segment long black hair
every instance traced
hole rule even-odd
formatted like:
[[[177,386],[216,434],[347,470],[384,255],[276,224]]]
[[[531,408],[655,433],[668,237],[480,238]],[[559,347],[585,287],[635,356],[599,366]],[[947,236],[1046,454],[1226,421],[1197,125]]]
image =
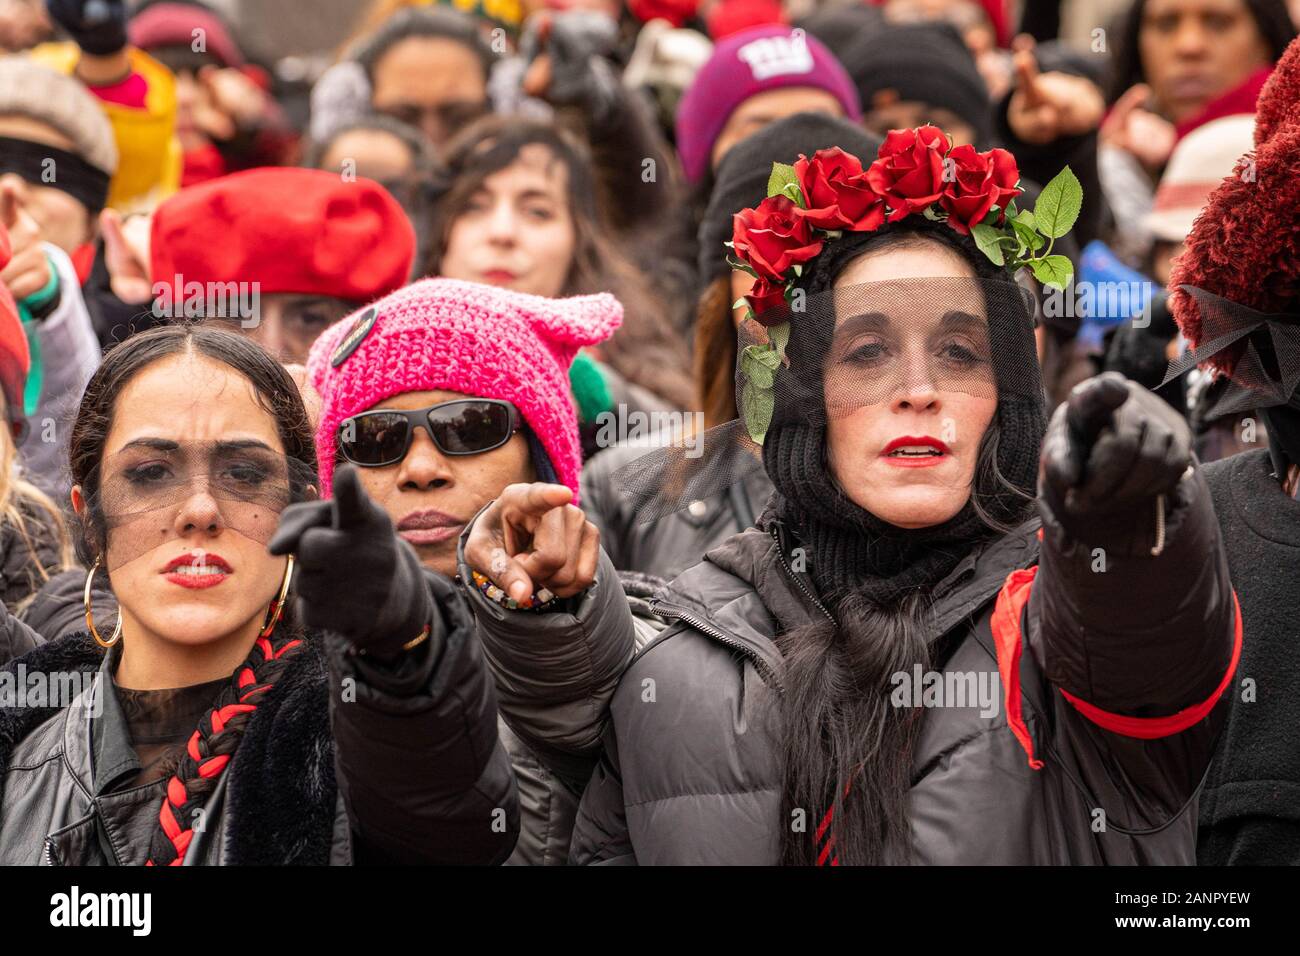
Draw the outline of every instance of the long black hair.
[[[1148,0],[1133,0],[1119,21],[1114,33],[1116,37],[1107,92],[1107,102],[1113,104],[1132,86],[1146,81],[1140,50],[1140,34]],[[1261,35],[1269,47],[1272,59],[1275,63],[1298,33],[1292,20],[1285,0],[1243,0]]]
[[[783,804],[781,858],[786,865],[908,863],[911,844],[907,811],[915,746],[922,724],[922,709],[894,706],[890,700],[891,677],[942,664],[949,648],[934,646],[928,623],[929,587],[915,587],[881,600],[864,586],[834,596],[834,620],[824,619],[783,633],[776,641],[784,657],[781,740]],[[829,246],[805,273],[809,295],[828,290],[847,265],[868,251],[937,242],[959,255],[982,282],[991,317],[998,308],[1007,309],[1020,291],[1008,274],[988,261],[970,239],[945,226],[916,218],[866,234],[849,234]],[[1026,517],[1032,503],[1028,472],[1008,478],[999,442],[1010,421],[1023,417],[1030,432],[1040,426],[1031,405],[1002,416],[1003,394],[999,383],[999,408],[979,447],[971,501],[978,519],[975,534],[991,535]],[[1032,350],[1032,336],[1022,327],[1019,351]]]

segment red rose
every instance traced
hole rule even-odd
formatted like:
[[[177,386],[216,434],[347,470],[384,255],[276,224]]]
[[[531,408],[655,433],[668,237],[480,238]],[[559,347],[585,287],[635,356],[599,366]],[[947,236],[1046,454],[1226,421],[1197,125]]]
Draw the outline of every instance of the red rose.
[[[783,322],[789,317],[779,313],[786,304],[783,287],[771,285],[766,279],[759,279],[745,297],[751,308],[756,321],[766,326]]]
[[[798,214],[799,210],[795,203],[780,195],[766,198],[755,208],[743,210],[733,217],[733,249],[738,258],[753,268],[759,279],[767,279],[771,285],[785,285],[790,267],[810,260],[821,251],[824,241],[814,236],[811,224]]]
[[[799,211],[800,215],[817,228],[832,230],[871,231],[877,229],[885,220],[884,198],[875,191],[867,180],[859,159],[837,147],[817,151],[811,159],[801,155],[794,168],[808,207]]]
[[[949,146],[945,133],[933,126],[923,126],[913,130],[894,130],[889,132],[876,160],[867,170],[866,176],[873,189],[884,197],[891,210],[887,221],[898,221],[913,213],[922,211],[937,201],[943,189],[944,158]]]
[[[995,205],[1001,210],[997,221],[1002,223],[1008,203],[1022,192],[1017,187],[1020,175],[1014,157],[1004,149],[994,149],[986,153],[978,153],[973,146],[966,145],[953,148],[948,157],[951,162],[951,181],[946,184],[940,201],[949,214],[948,222],[959,234],[968,235],[973,227],[981,222]]]

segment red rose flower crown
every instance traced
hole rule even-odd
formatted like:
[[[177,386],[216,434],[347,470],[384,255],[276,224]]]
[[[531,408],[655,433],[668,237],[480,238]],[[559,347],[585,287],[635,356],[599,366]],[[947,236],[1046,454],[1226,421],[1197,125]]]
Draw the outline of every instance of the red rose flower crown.
[[[960,234],[972,236],[979,250],[994,263],[1014,272],[1027,266],[1042,285],[1063,291],[1073,277],[1073,265],[1066,256],[1052,254],[1053,243],[1071,230],[1082,207],[1082,187],[1068,165],[1043,189],[1033,210],[1018,210],[1015,200],[1023,191],[1015,158],[1003,148],[980,153],[972,145],[954,146],[937,126],[927,126],[890,132],[871,165],[864,169],[859,159],[837,147],[819,150],[810,158],[801,154],[794,166],[774,162],[765,200],[734,215],[731,265],[756,279],[752,291],[734,304],[748,303],[749,317],[768,328],[768,344],[748,346],[740,358],[747,385],[739,399],[750,436],[761,445],[772,416],[774,375],[782,362],[789,333],[787,304],[805,265],[845,231],[868,232],[915,214],[947,224]]]

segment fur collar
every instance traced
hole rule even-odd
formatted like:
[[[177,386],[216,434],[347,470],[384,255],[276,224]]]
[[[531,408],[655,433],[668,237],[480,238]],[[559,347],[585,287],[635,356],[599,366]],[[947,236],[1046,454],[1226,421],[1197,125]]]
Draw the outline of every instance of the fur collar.
[[[225,807],[226,845],[223,863],[239,865],[328,864],[330,859],[337,799],[333,745],[329,721],[328,674],[321,635],[309,632],[305,647],[296,654],[278,685],[253,715],[230,769]],[[13,672],[20,662],[30,671],[94,671],[100,666],[103,652],[85,632],[50,641],[2,668]],[[55,707],[0,708],[0,788],[11,756],[19,742],[60,711]]]

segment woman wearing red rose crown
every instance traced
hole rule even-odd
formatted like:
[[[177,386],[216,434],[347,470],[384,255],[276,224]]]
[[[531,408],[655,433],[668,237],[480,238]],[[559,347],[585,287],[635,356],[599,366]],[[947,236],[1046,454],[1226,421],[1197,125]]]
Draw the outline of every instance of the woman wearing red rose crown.
[[[815,113],[800,113],[773,123],[734,146],[718,166],[715,185],[699,233],[699,270],[705,286],[696,306],[694,368],[697,407],[703,410],[706,429],[733,419],[737,416],[735,384],[736,323],[745,313],[732,305],[750,290],[754,277],[731,267],[728,247],[734,210],[756,204],[764,197],[771,163],[836,145],[857,154],[874,153],[883,140],[848,121]],[[622,471],[646,453],[646,448],[629,443],[602,452],[585,462],[581,476],[583,504],[590,520],[600,528],[602,544],[616,568],[670,579],[698,563],[705,553],[732,535],[751,526],[772,491],[771,483],[760,467],[733,486],[690,500],[686,509],[652,520],[654,516],[638,510],[623,494]]]
[[[790,864],[961,863],[1192,863],[1195,858],[1196,796],[1224,716],[1223,696],[1240,650],[1240,627],[1215,519],[1181,419],[1153,395],[1115,375],[1088,380],[1046,425],[1028,304],[1010,271],[1027,265],[1043,282],[1065,283],[1069,269],[1051,251],[1078,213],[1080,189],[1067,170],[1046,187],[1032,211],[1016,208],[1018,170],[1009,154],[950,147],[938,129],[894,131],[868,168],[832,149],[772,170],[769,199],[737,215],[732,248],[758,279],[740,351],[739,422],[705,438],[708,462],[693,471],[694,491],[750,456],[727,448],[756,444],[777,492],[755,526],[715,549],[660,596],[655,608],[676,622],[637,656],[613,698],[604,758],[583,798],[570,854],[573,862]]]

